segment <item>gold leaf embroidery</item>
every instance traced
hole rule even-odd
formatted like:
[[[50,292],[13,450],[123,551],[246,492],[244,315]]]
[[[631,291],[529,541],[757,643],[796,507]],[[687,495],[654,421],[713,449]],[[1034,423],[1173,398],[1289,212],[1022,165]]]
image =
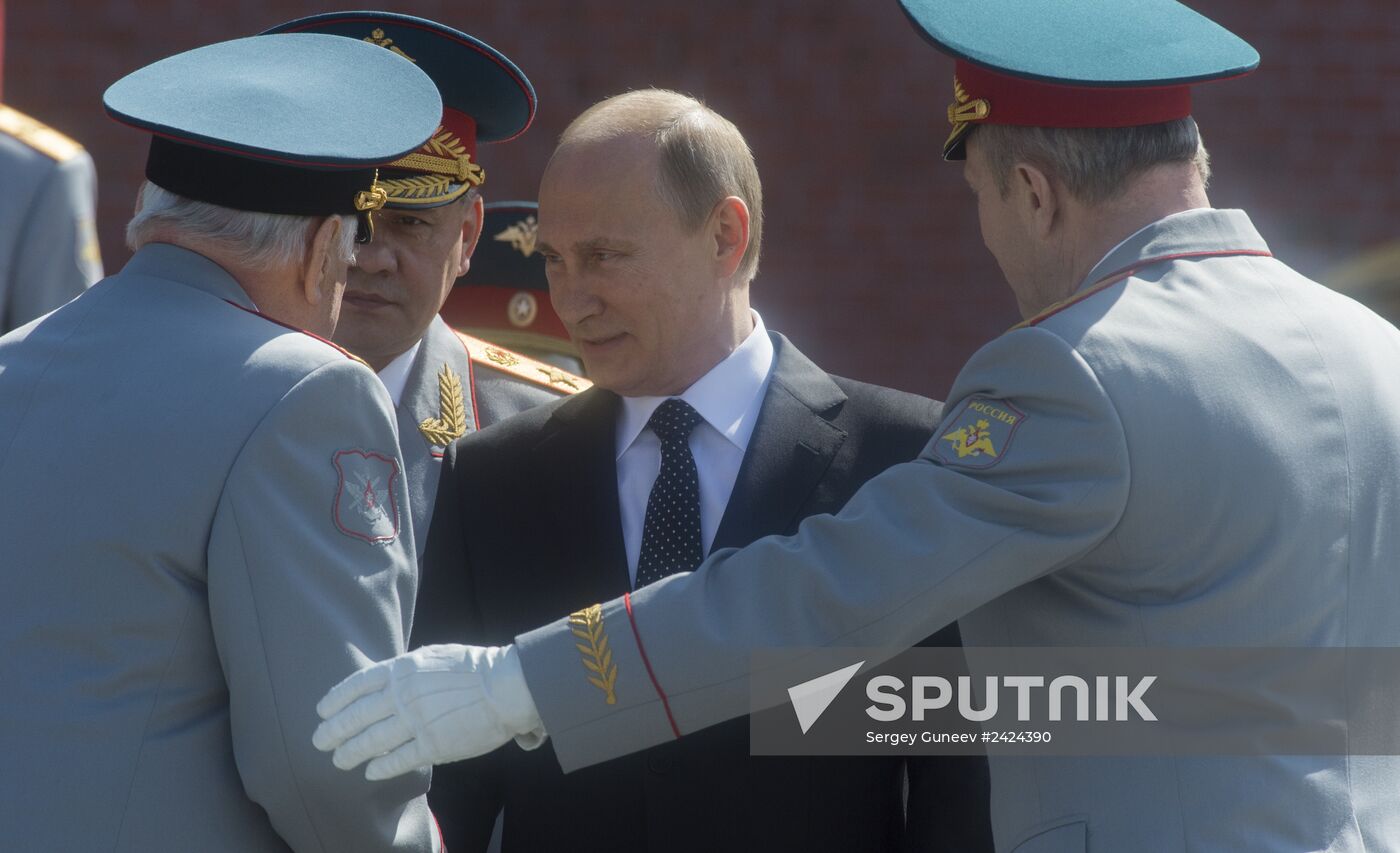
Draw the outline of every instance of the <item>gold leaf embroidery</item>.
[[[439,374],[439,417],[422,420],[419,426],[420,431],[431,444],[445,446],[466,433],[466,413],[463,389],[459,377],[445,363]]]
[[[438,131],[424,143],[424,147],[434,154],[446,158],[457,158],[467,154],[467,149],[457,136],[445,128],[439,127]]]
[[[451,178],[442,176],[422,176],[391,179],[380,181],[380,185],[385,188],[388,194],[396,198],[427,198],[446,193],[450,186]]]
[[[615,689],[617,674],[607,636],[603,628],[602,605],[596,604],[570,614],[569,621],[573,635],[583,641],[575,644],[582,657],[581,661],[586,670],[593,674],[586,676],[589,683],[604,691],[606,704],[616,704]]]

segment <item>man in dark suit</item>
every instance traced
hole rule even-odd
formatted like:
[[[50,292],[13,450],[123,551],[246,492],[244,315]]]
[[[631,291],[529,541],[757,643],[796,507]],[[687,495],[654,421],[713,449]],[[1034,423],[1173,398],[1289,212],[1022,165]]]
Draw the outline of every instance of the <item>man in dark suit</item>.
[[[554,304],[598,387],[469,436],[448,449],[429,542],[413,643],[510,643],[516,634],[551,618],[695,566],[713,549],[745,545],[767,534],[792,533],[806,515],[836,512],[865,481],[891,465],[914,458],[933,434],[942,404],[918,396],[829,376],[779,334],[769,333],[747,299],[761,237],[761,188],[748,146],[733,125],[690,97],[649,89],[612,98],[586,111],[565,132],[542,181],[538,234]],[[498,810],[505,808],[504,850],[735,851],[990,850],[986,769],[982,758],[750,757],[747,719],[739,719],[621,759],[564,776],[549,744],[526,752],[511,744],[481,758],[437,768],[430,799],[453,852],[483,850]],[[597,639],[595,687],[606,693],[613,682],[606,650]],[[957,645],[956,625],[929,639],[932,644]]]

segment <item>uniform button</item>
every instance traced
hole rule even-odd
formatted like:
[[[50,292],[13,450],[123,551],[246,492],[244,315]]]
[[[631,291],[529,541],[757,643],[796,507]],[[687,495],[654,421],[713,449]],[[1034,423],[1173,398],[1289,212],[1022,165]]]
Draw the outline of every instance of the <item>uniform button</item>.
[[[673,770],[673,762],[671,758],[663,756],[649,756],[647,762],[648,771],[658,775],[667,775]]]

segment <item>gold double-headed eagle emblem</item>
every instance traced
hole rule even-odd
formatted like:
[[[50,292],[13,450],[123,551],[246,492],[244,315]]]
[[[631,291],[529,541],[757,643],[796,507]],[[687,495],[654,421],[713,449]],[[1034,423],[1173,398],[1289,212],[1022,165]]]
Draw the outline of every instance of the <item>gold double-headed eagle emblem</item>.
[[[496,241],[509,243],[513,248],[527,258],[534,254],[536,250],[538,223],[535,216],[529,215],[498,233],[492,238]]]
[[[980,418],[974,425],[969,425],[944,435],[942,440],[949,441],[953,446],[959,459],[969,456],[980,456],[985,455],[994,458],[998,455],[993,445],[989,421]]]
[[[395,45],[393,39],[386,36],[385,31],[381,28],[374,28],[369,36],[364,38],[363,41],[372,43],[388,49],[392,52],[411,62],[416,63],[416,60],[409,56],[402,50]]]

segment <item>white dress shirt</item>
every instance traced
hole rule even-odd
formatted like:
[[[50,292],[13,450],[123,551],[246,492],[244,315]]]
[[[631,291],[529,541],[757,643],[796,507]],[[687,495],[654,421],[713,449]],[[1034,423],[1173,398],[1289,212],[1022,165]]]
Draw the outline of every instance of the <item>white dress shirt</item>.
[[[755,328],[737,348],[678,397],[691,405],[703,420],[690,435],[689,446],[694,457],[698,476],[703,550],[708,555],[735,484],[740,467],[762,405],[774,360],[774,348],[759,314],[752,312]],[[647,501],[661,465],[660,439],[646,427],[651,415],[667,397],[623,397],[621,413],[616,426],[616,469],[621,521],[630,578],[635,587]]]
[[[396,409],[399,405],[405,390],[409,373],[422,344],[421,339],[409,349],[393,360],[378,373],[379,378],[389,394]]]

